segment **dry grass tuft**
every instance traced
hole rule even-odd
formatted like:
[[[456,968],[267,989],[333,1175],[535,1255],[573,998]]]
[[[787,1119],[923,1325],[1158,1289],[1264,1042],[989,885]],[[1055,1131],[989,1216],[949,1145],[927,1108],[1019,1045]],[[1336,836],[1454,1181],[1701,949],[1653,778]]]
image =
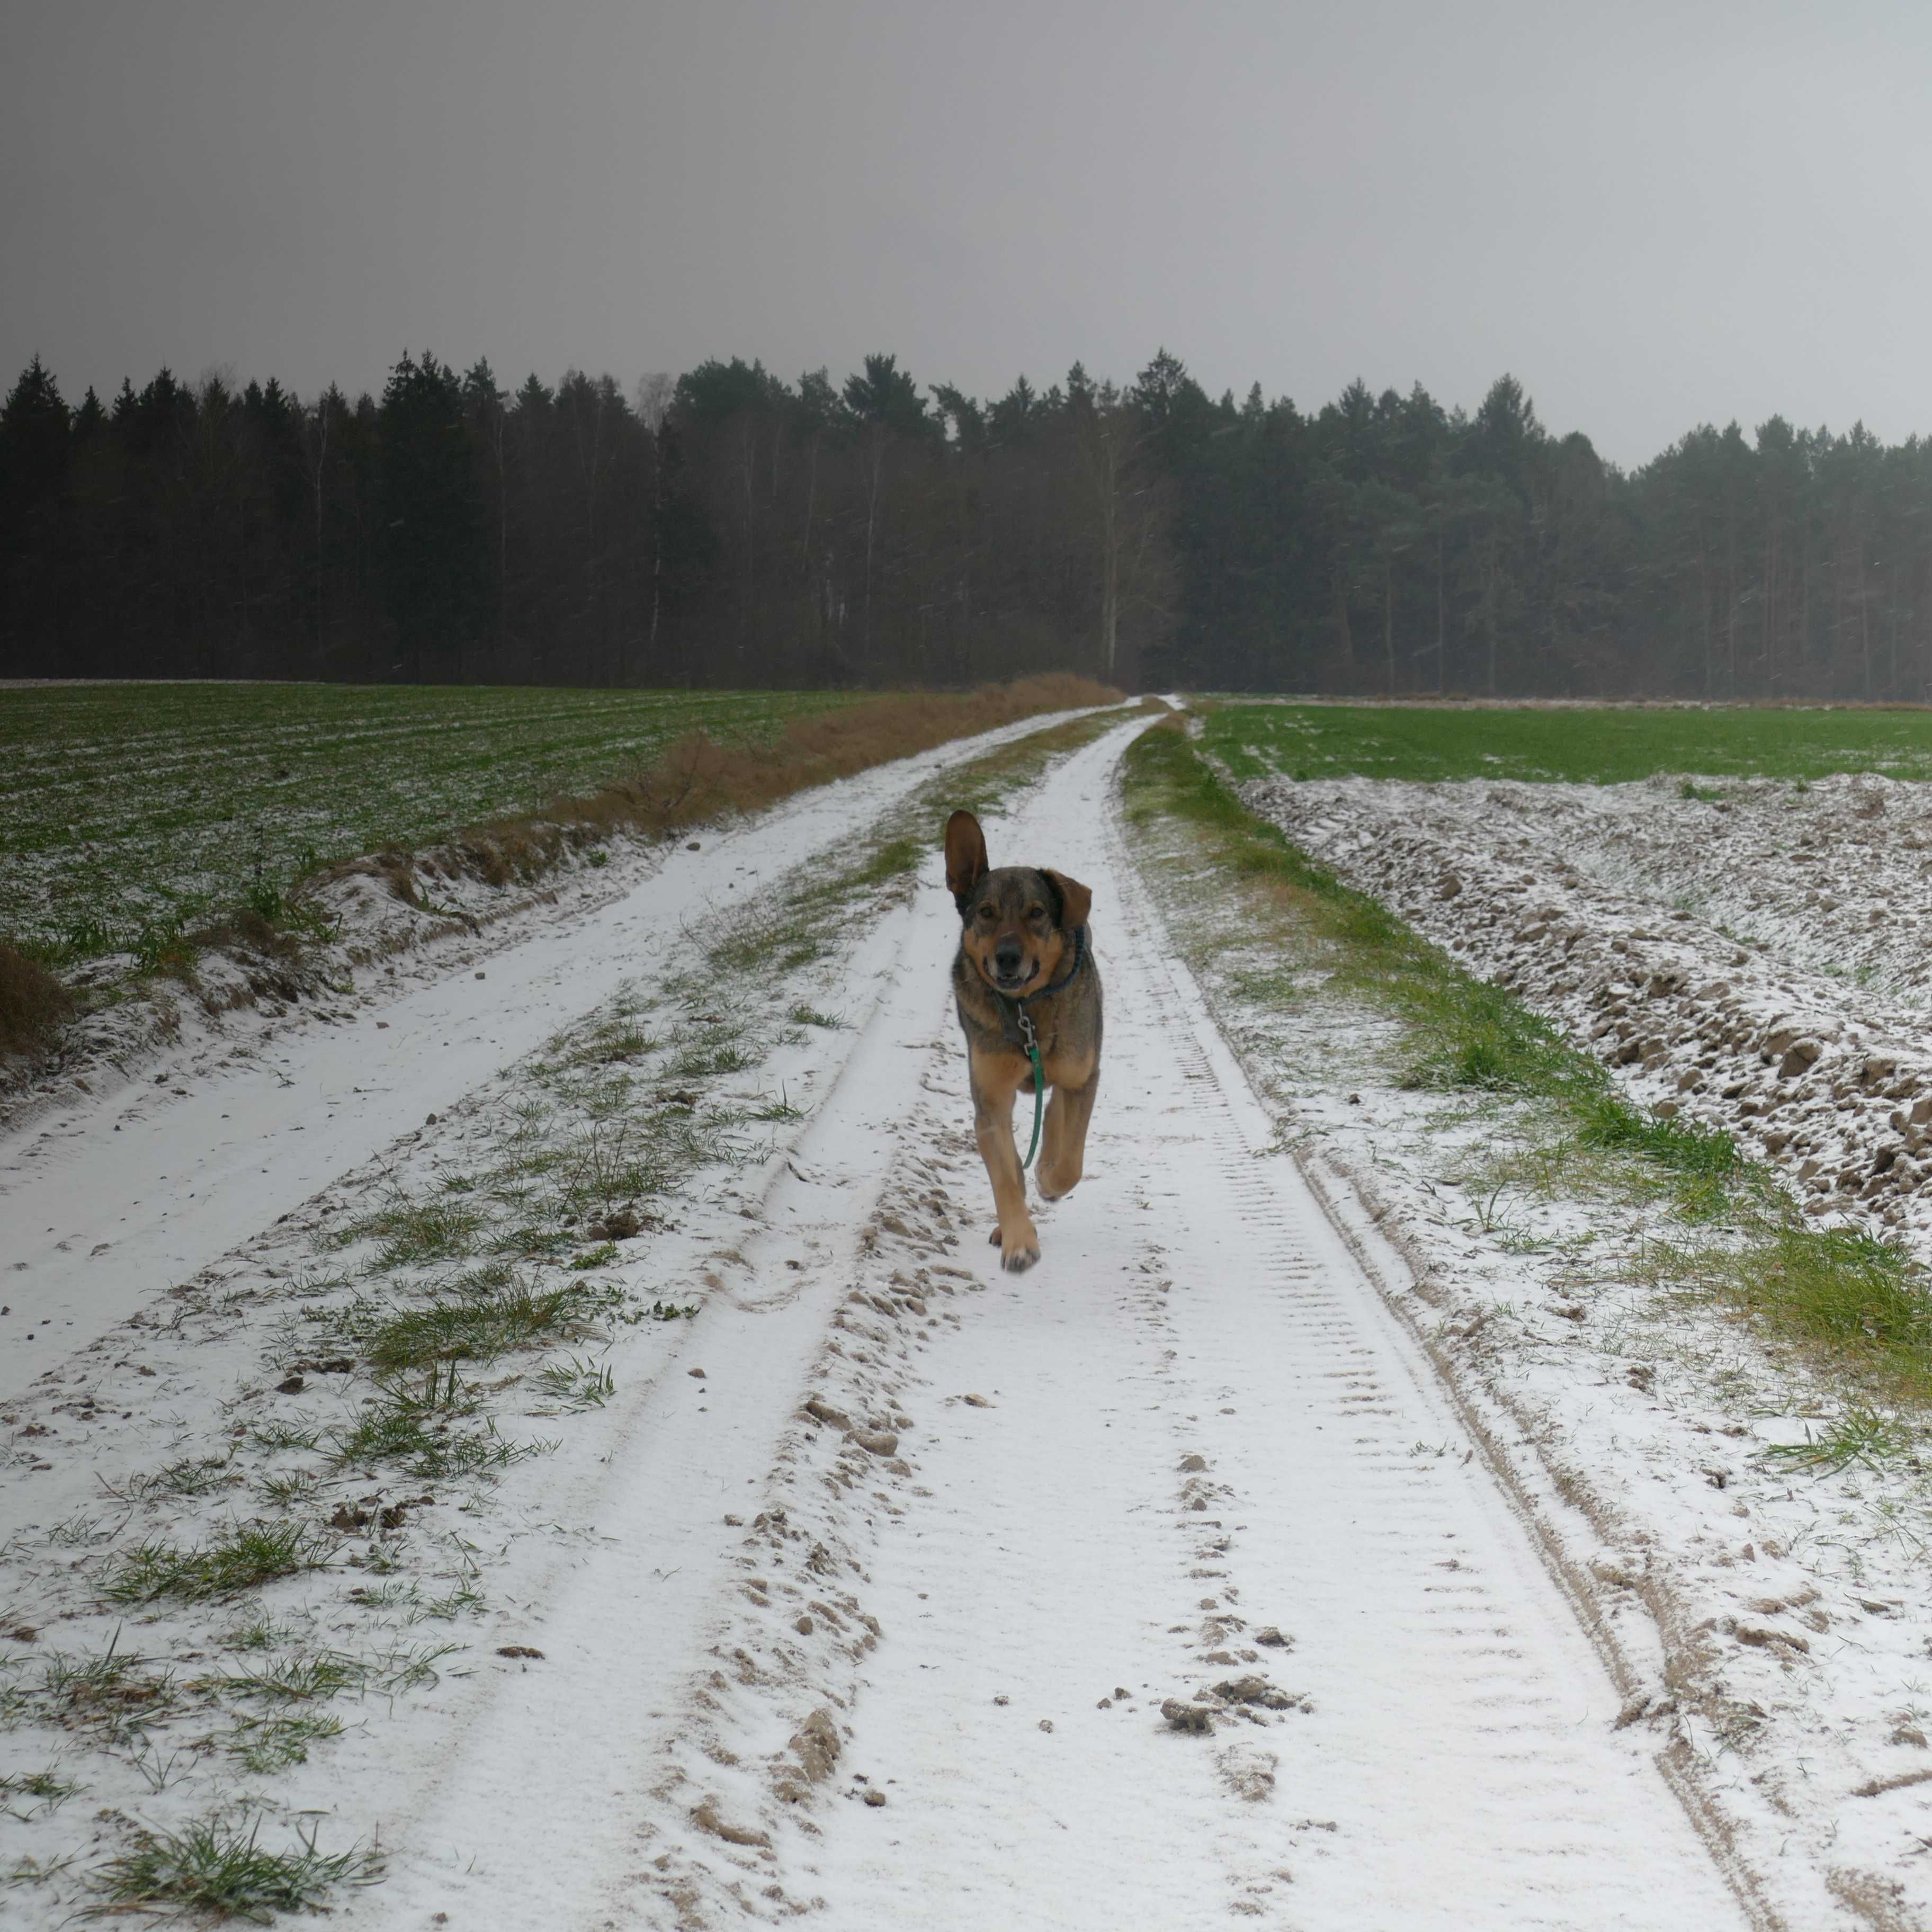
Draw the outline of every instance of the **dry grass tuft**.
[[[794,720],[772,745],[721,746],[701,733],[687,735],[641,774],[584,797],[558,801],[544,816],[563,822],[611,830],[668,832],[730,812],[755,812],[800,790],[1042,713],[1120,702],[1119,692],[1069,674],[1054,674],[966,693],[898,694],[833,712]]]
[[[465,873],[496,886],[535,880],[568,853],[617,833],[658,837],[730,813],[758,812],[800,790],[1036,715],[1121,702],[1119,691],[1072,674],[1056,672],[968,692],[895,694],[790,722],[776,741],[741,746],[721,745],[700,731],[680,739],[646,769],[590,794],[556,799],[542,811],[491,820],[460,833],[435,853],[434,862],[448,874]],[[415,897],[408,856],[388,854],[356,863],[386,878],[400,898]]]
[[[62,983],[44,966],[10,945],[0,942],[0,1054],[32,1055],[45,1050],[60,1024],[72,1010],[73,998]]]
[[[392,850],[375,854],[369,862],[376,874],[384,879],[392,896],[406,903],[416,904],[420,898],[420,890],[411,860],[408,855]]]

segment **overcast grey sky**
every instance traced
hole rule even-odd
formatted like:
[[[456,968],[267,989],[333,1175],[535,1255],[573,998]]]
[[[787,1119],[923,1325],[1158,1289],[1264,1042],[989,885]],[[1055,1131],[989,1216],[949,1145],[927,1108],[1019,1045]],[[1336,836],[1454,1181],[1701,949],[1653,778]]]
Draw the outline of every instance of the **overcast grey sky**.
[[[373,388],[406,344],[464,364],[484,353],[508,382],[578,365],[621,377],[739,353],[788,375],[890,348],[917,378],[997,394],[1022,370],[1044,382],[1080,358],[1094,373],[1128,376],[1164,342],[1208,385],[1320,404],[1354,376],[1472,405],[1505,368],[1523,380],[1552,428],[1584,429],[1615,460],[1638,463],[1700,419],[1866,424],[1889,440],[1932,427],[1932,10],[1921,0],[1808,4],[1486,0],[1451,4],[862,0],[556,0],[540,8],[478,1],[15,0],[0,18],[0,359],[8,379],[38,350],[73,396],[171,366]]]

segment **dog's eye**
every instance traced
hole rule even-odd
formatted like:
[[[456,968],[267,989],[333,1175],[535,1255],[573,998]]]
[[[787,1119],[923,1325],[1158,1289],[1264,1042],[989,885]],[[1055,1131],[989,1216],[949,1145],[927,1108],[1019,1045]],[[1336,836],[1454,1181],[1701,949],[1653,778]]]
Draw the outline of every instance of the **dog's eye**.
[[[989,922],[996,916],[994,909],[988,904],[982,904],[977,910],[977,916],[982,922]]]
[[[1030,921],[1036,922],[1044,920],[1046,914],[1044,908],[1035,904],[1027,909],[1026,917]]]

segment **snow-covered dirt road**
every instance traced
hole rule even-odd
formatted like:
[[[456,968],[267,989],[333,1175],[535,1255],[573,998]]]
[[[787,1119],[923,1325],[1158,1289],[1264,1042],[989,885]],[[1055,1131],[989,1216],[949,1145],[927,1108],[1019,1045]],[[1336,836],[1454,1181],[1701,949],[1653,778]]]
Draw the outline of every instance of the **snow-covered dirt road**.
[[[1441,1394],[1286,1156],[1168,954],[1111,825],[1103,746],[1068,772],[1001,842],[1093,880],[1110,1013],[1105,1091],[1084,1186],[1044,1225],[1042,1267],[1017,1280],[994,1274],[962,1323],[911,1352],[904,1406],[941,1410],[915,1465],[932,1492],[878,1538],[872,1602],[890,1635],[862,1677],[850,1754],[891,1802],[836,1813],[813,1884],[852,1926],[1190,1926],[1237,1916],[1304,1928],[1710,1926],[1744,1922],[1685,1816],[1642,1750],[1615,1732],[1618,1695]],[[928,1080],[934,1129],[964,1118],[964,1074],[942,1024]],[[1220,1687],[1209,1736],[1175,1729],[1161,1709]]]
[[[1109,1018],[1102,1094],[1082,1188],[1041,1215],[1042,1263],[1018,1277],[998,1271],[946,975],[958,929],[933,852],[914,896],[860,943],[851,1028],[818,1046],[817,1102],[730,1216],[651,1250],[652,1292],[702,1298],[702,1314],[624,1344],[658,1351],[596,1418],[602,1435],[504,1478],[554,1537],[500,1587],[516,1611],[519,1660],[447,1676],[433,1704],[340,1739],[302,1768],[295,1809],[382,1850],[386,1881],[334,1899],[341,1923],[372,1928],[706,1927],[808,1916],[839,1930],[1209,1927],[1235,1916],[1308,1932],[1513,1927],[1713,1928],[1770,1924],[1681,1767],[1668,1776],[1642,1726],[1620,1728],[1617,1665],[1586,1639],[1543,1538],[1495,1480],[1456,1402],[1285,1153],[1182,968],[1121,841],[1113,775],[1138,719],[1064,760],[988,830],[994,862],[1048,862],[1089,884]],[[776,873],[837,830],[802,806],[657,879],[538,962],[443,989],[441,1005],[304,1070],[304,1115],[250,1120],[256,1140],[204,1174],[214,1203],[190,1212],[163,1192],[158,1157],[218,1144],[224,1087],[190,1096],[140,1156],[155,1270],[216,1254],[432,1108],[470,1106],[470,1089],[586,1006],[736,864]],[[80,1254],[106,1240],[128,1122],[79,1127],[40,1154],[61,1202],[24,1273],[58,1281],[41,1359],[6,1370],[20,1388],[161,1284],[93,1292]]]

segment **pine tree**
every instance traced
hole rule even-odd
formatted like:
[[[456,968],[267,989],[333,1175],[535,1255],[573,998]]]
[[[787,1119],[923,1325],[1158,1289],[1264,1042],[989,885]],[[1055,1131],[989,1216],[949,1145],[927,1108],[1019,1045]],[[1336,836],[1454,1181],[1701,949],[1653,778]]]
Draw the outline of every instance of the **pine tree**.
[[[462,385],[453,370],[427,353],[418,360],[406,352],[390,374],[376,415],[380,466],[378,505],[380,569],[384,596],[400,665],[417,679],[464,676],[466,650],[476,642],[488,572],[487,538],[465,419]]]

